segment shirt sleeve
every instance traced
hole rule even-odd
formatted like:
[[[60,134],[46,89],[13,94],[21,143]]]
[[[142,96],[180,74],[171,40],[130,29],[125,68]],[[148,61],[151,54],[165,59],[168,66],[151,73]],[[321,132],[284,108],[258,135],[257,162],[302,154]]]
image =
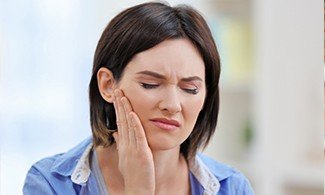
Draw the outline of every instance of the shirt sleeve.
[[[50,184],[42,174],[34,167],[33,167],[28,171],[23,188],[23,194],[26,195],[33,195],[37,194],[48,195],[52,195],[56,194],[52,188]]]

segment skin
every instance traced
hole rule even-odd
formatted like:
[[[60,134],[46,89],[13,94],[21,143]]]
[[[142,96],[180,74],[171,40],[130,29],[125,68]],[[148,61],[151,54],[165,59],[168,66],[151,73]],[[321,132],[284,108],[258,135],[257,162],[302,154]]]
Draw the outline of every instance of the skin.
[[[180,153],[180,146],[192,132],[199,113],[203,107],[206,94],[205,79],[205,69],[203,60],[198,51],[188,39],[178,39],[174,40],[166,40],[150,49],[135,55],[126,67],[120,81],[116,82],[111,71],[102,67],[97,74],[99,89],[102,96],[107,102],[113,102],[115,107],[117,117],[118,131],[113,135],[117,143],[108,148],[96,147],[100,167],[110,194],[190,194],[190,188],[187,163],[185,159]],[[150,119],[154,118],[163,118],[177,120],[181,125],[170,132],[156,126]]]

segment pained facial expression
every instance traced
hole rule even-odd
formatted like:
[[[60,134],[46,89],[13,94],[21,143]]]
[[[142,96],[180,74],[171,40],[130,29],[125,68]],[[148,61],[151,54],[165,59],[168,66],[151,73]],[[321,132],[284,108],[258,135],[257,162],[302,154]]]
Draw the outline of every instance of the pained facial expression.
[[[203,107],[206,94],[205,77],[205,69],[204,62],[198,51],[192,43],[187,39],[175,39],[173,40],[166,40],[152,48],[135,55],[125,68],[122,78],[117,84],[117,88],[122,89],[125,95],[129,100],[134,110],[138,115],[144,128],[149,145],[152,150],[165,150],[179,147],[182,142],[186,140],[192,131],[196,122],[199,113]],[[173,122],[167,121],[163,119],[174,120]],[[179,124],[169,125],[167,123],[175,123]]]

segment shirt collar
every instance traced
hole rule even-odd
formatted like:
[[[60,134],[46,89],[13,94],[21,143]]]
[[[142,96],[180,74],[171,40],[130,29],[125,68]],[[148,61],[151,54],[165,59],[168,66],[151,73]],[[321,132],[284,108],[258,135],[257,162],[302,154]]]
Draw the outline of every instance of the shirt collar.
[[[93,144],[91,142],[86,148],[84,152],[80,158],[71,176],[71,178],[72,182],[78,184],[82,184],[86,183],[90,175],[90,170],[89,155],[90,155]]]
[[[92,143],[92,139],[90,136],[79,144],[65,153],[56,155],[55,158],[56,159],[53,163],[50,172],[59,174],[63,176],[71,176],[76,166],[80,161],[80,160],[84,153],[88,153],[91,151],[84,150]]]
[[[76,184],[83,185],[88,181],[91,171],[90,169],[89,158],[90,153],[93,146],[91,138],[88,138],[80,144],[66,153],[65,154],[61,154],[53,164],[51,168],[51,172],[54,172],[64,176],[71,176],[72,182]],[[189,168],[192,173],[196,178],[208,194],[215,194],[219,191],[220,187],[220,181],[226,178],[232,174],[226,169],[224,169],[224,165],[221,167],[212,167],[212,170],[206,166],[207,162],[209,164],[204,156],[200,155],[196,155],[193,159],[189,161]],[[219,171],[223,169],[223,171]]]
[[[207,167],[202,161],[199,157],[200,156],[195,156],[195,158],[194,159],[189,161],[189,168],[192,173],[205,190],[205,194],[215,194],[219,191],[220,187],[220,184],[216,177]]]

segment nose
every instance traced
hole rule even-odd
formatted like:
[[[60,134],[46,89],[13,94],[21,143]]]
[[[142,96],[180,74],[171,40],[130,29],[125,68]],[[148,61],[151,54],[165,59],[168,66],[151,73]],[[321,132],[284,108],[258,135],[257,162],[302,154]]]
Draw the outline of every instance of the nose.
[[[171,114],[175,114],[179,112],[181,112],[182,108],[178,93],[176,88],[171,88],[173,89],[166,90],[165,94],[161,97],[161,101],[159,103],[159,109],[166,113]]]

